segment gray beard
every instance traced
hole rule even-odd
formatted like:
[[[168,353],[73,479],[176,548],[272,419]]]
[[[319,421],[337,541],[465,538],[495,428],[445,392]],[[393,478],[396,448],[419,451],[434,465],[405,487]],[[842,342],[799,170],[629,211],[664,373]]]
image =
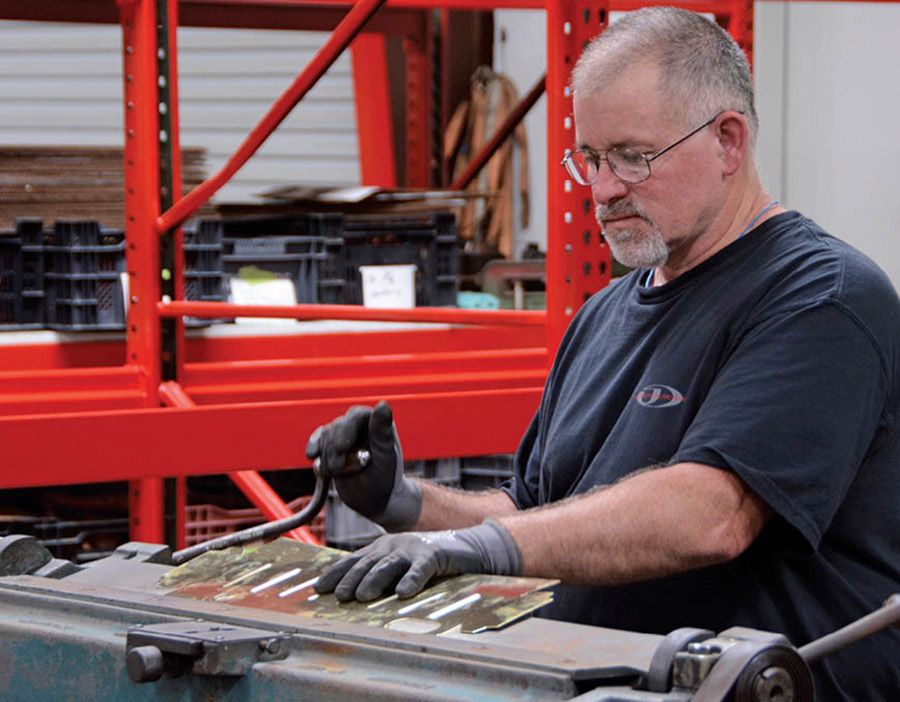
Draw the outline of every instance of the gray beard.
[[[610,248],[613,256],[623,265],[633,268],[654,268],[664,265],[668,259],[669,251],[658,228],[654,222],[642,214],[638,214],[650,225],[650,231],[646,233],[638,230],[626,229],[609,233],[603,231],[604,237]]]

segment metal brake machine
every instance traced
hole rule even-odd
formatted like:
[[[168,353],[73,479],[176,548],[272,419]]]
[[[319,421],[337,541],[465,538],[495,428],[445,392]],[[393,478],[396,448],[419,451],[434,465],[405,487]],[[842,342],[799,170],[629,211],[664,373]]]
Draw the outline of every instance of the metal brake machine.
[[[663,636],[613,630],[524,616],[551,600],[553,581],[468,574],[439,581],[409,601],[390,597],[371,603],[340,603],[331,595],[317,595],[312,588],[317,576],[343,553],[283,539],[258,543],[310,521],[324,504],[328,481],[319,480],[311,504],[293,517],[233,534],[172,554],[167,546],[126,543],[108,557],[83,566],[55,558],[31,536],[10,536],[0,540],[0,700],[130,700],[218,699],[237,700],[577,700],[581,702],[806,702],[815,699],[809,664],[863,637],[900,621],[900,595],[893,595],[882,608],[839,631],[797,649],[779,634],[737,627],[721,632],[682,628]]]

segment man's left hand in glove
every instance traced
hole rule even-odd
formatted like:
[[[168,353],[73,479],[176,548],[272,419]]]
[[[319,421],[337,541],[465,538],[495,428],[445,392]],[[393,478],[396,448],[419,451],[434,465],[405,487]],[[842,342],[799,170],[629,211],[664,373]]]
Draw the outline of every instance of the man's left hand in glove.
[[[459,530],[428,532],[415,532],[386,535],[335,564],[321,576],[315,587],[316,591],[323,594],[333,591],[339,600],[371,601],[395,591],[400,598],[409,598],[420,592],[434,577],[467,573],[480,573],[500,575],[519,575],[521,571],[521,556],[515,542],[503,526],[491,519],[479,525]]]

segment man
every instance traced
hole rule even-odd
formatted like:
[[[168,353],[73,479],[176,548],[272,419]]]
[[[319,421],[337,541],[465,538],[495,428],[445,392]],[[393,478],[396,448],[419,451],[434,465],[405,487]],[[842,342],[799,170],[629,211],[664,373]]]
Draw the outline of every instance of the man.
[[[559,578],[563,583],[547,616],[603,626],[664,634],[683,625],[719,630],[735,625],[782,632],[800,646],[873,610],[900,587],[900,304],[890,282],[873,263],[799,214],[777,206],[761,185],[753,154],[757,129],[749,67],[741,51],[723,30],[693,12],[657,7],[628,14],[587,47],[572,75],[577,146],[564,160],[573,181],[590,187],[603,233],[617,259],[637,270],[589,299],[570,326],[558,352],[538,410],[519,447],[515,477],[500,490],[472,495],[405,478],[389,406],[354,409],[312,435],[306,454],[319,458],[348,504],[392,531],[415,530],[386,536],[334,566],[316,586],[343,599],[373,600],[394,589],[401,598],[414,595],[435,575],[480,572]],[[857,644],[813,666],[821,699],[886,699],[900,690],[900,636],[892,630]],[[362,472],[340,473],[348,453],[361,446],[371,447],[372,465]]]

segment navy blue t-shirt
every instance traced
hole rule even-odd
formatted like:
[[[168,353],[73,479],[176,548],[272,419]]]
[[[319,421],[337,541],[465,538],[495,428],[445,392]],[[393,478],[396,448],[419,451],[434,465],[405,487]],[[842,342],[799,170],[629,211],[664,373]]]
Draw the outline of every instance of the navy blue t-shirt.
[[[614,628],[664,634],[683,625],[720,630],[737,625],[784,633],[798,647],[874,610],[900,586],[900,302],[890,281],[871,260],[794,211],[776,216],[667,285],[651,288],[640,285],[648,271],[635,271],[592,297],[576,316],[563,339],[538,411],[518,448],[516,476],[504,488],[521,510],[545,504],[607,484],[642,468],[693,461],[736,473],[777,515],[746,552],[731,562],[653,581],[616,587],[560,587],[545,616]],[[820,699],[874,699],[900,697],[900,632],[893,630],[868,639],[813,665]]]

